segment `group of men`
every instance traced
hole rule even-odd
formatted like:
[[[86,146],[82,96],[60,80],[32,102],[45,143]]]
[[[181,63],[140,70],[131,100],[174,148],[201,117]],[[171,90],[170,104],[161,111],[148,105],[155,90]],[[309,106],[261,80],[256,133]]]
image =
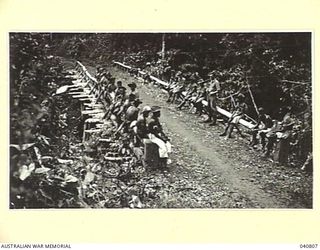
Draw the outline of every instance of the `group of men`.
[[[167,158],[171,148],[168,138],[164,134],[159,119],[160,115],[160,111],[159,107],[150,107],[146,106],[141,110],[139,109],[140,101],[136,91],[136,84],[127,84],[130,88],[130,93],[119,97],[119,93],[126,93],[126,91],[119,91],[119,87],[123,89],[122,83],[118,81],[113,88],[116,101],[110,105],[110,112],[114,115],[113,119],[118,127],[121,122],[124,124],[125,131],[130,126],[136,129],[137,138],[140,143],[145,139],[150,139],[159,146],[159,153],[161,157]],[[249,131],[251,134],[250,146],[256,149],[260,145],[265,157],[269,157],[273,152],[273,159],[278,163],[282,165],[287,165],[290,151],[290,143],[292,139],[292,132],[294,124],[294,119],[290,108],[288,107],[281,120],[272,119],[270,115],[266,114],[263,108],[257,109],[258,117],[256,125]],[[175,103],[179,101],[178,109],[182,109],[186,105],[195,110],[199,116],[206,114],[207,119],[202,121],[212,126],[217,124],[218,111],[217,110],[217,103],[222,90],[220,82],[211,74],[209,80],[201,80],[195,84],[189,81],[171,81],[166,89],[169,94],[167,102]],[[233,108],[231,112],[231,116],[226,120],[224,130],[220,135],[230,139],[235,128],[241,137],[245,137],[239,127],[240,120],[248,113],[248,108],[245,95],[241,93],[236,93],[226,97],[231,99]],[[118,108],[118,112],[113,111],[113,106]],[[120,114],[125,114],[122,119]],[[109,90],[108,94],[114,93]],[[111,78],[111,84],[114,78]]]
[[[167,88],[169,95],[167,102],[174,103],[181,99],[180,103],[178,105],[178,109],[182,109],[186,104],[192,109],[196,109],[195,113],[200,116],[206,113],[207,119],[202,121],[209,124],[209,126],[213,126],[217,124],[217,120],[218,114],[217,108],[218,96],[221,91],[220,83],[217,79],[210,76],[209,80],[199,82],[194,84],[191,84],[187,82],[182,83],[176,82],[171,82]],[[242,135],[238,125],[241,118],[247,113],[248,107],[244,100],[245,96],[243,94],[239,94],[233,98],[234,108],[231,116],[229,120],[227,121],[225,129],[221,136],[226,136],[226,138],[230,138],[234,128],[237,128],[238,132]]]
[[[164,132],[160,122],[161,108],[157,106],[144,106],[141,110],[140,106],[142,103],[137,90],[137,86],[134,82],[127,84],[129,90],[124,86],[120,80],[116,81],[114,77],[112,77],[111,73],[103,67],[99,66],[96,73],[97,85],[93,87],[97,89],[96,94],[97,98],[104,103],[107,110],[103,118],[111,120],[114,125],[117,129],[116,131],[125,134],[129,134],[128,138],[131,139],[134,147],[143,147],[146,139],[158,145],[159,149],[159,157],[169,163],[169,154],[171,151],[171,145],[168,138]]]
[[[250,146],[256,148],[260,145],[265,157],[269,157],[273,151],[273,157],[276,162],[282,165],[286,165],[288,161],[291,133],[294,123],[290,109],[287,110],[283,117],[282,121],[278,121],[270,117],[270,115],[266,114],[263,108],[258,108],[258,119],[256,125],[249,131],[251,134]],[[169,96],[167,102],[175,103],[179,101],[178,108],[179,110],[187,104],[191,109],[195,108],[196,112],[195,113],[199,115],[206,114],[207,119],[203,121],[211,126],[216,125],[218,116],[217,107],[218,96],[221,91],[221,87],[219,81],[211,76],[207,81],[202,81],[195,84],[171,82],[167,89]],[[231,117],[226,121],[224,130],[220,135],[230,139],[235,128],[241,137],[245,137],[239,127],[239,122],[248,112],[248,105],[246,104],[245,95],[241,93],[238,93],[229,97],[232,101],[233,109],[231,113]]]

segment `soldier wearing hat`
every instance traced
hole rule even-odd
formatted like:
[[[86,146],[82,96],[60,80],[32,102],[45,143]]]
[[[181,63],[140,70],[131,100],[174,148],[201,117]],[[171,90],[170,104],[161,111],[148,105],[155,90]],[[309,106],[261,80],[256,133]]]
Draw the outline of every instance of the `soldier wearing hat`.
[[[147,74],[143,75],[143,83],[146,84],[147,84],[152,81],[151,76],[149,73],[145,73]]]
[[[152,116],[148,124],[148,128],[149,132],[153,134],[160,139],[164,141],[166,141],[169,139],[164,135],[163,131],[162,126],[159,119],[161,115],[161,111],[160,113],[161,108],[158,106],[152,106],[151,109]]]
[[[137,133],[138,137],[138,139],[139,137],[141,144],[143,139],[147,139],[148,137],[147,119],[151,111],[151,107],[149,106],[144,106],[142,110],[140,115],[138,116],[136,125],[137,129]]]
[[[174,83],[170,85],[169,88],[168,93],[169,91],[169,96],[167,102],[174,103],[180,97],[182,92],[184,91],[186,87],[185,84],[179,83]]]
[[[217,115],[217,95],[221,88],[220,86],[220,82],[215,78],[214,79],[212,75],[210,77],[209,87],[208,85],[207,91],[206,100],[208,104],[206,108],[207,113],[208,115],[208,119],[203,122],[209,123],[210,126],[216,125]]]
[[[212,126],[216,125],[217,115],[217,104],[216,106],[217,99],[217,95],[218,91],[210,91],[207,96],[207,100],[208,106],[207,104],[206,110],[208,115],[208,119],[203,122],[209,123],[210,126]]]
[[[116,83],[115,95],[116,97],[120,94],[124,94],[126,89],[124,88],[126,87],[123,87],[122,81],[118,80]]]
[[[159,149],[159,156],[162,161],[161,162],[162,166],[165,166],[170,163],[170,160],[168,159],[169,155],[170,152],[171,154],[171,145],[167,136],[164,134],[162,126],[159,119],[161,115],[160,109],[162,109],[158,106],[153,106],[151,109],[152,115],[151,119],[148,124],[149,138],[152,142],[158,145]]]
[[[273,121],[270,115],[266,114],[263,108],[261,106],[258,110],[259,113],[258,118],[257,124],[253,127],[251,132],[252,134],[252,138],[250,144],[250,146],[254,147],[258,142],[257,136],[258,134],[261,139],[261,145],[263,150],[264,150],[266,142],[266,133],[271,129],[273,125]]]
[[[178,109],[180,109],[188,102],[189,102],[192,97],[197,91],[197,85],[193,85],[192,87],[191,85],[187,92],[185,97],[182,101],[178,106]]]
[[[138,108],[141,103],[142,105],[142,101],[140,99],[136,99],[131,103],[134,105],[129,106],[127,110],[126,111],[126,120],[131,122],[138,119],[138,116],[140,109]]]
[[[241,118],[247,113],[248,109],[248,107],[246,103],[245,102],[245,97],[244,95],[240,93],[237,97],[236,99],[235,110],[232,114],[228,121],[224,131],[220,136],[226,136],[226,138],[231,138],[232,133],[234,128],[236,128],[239,134],[243,137],[245,136],[242,134],[238,125]]]
[[[124,120],[123,122],[124,132],[128,132],[129,131],[129,127],[132,122],[138,119],[138,115],[140,110],[138,107],[142,102],[142,101],[138,99],[135,99],[131,102],[130,102],[129,106],[122,111],[124,114]]]
[[[289,110],[286,115],[285,115],[281,124],[280,130],[277,134],[277,141],[274,153],[274,161],[279,164],[284,166],[288,164],[288,159],[290,147],[290,142],[292,135],[292,131],[294,123],[294,120],[293,120],[291,111]]]
[[[131,106],[132,106],[135,99],[136,99],[135,95],[131,94],[130,93],[128,97],[123,97],[123,101],[121,107],[118,112],[117,115],[120,116],[126,113],[127,109]]]
[[[95,78],[96,76],[97,81],[100,81],[102,75],[103,69],[104,68],[100,65],[98,65],[97,68]]]
[[[129,83],[128,86],[130,89],[130,93],[128,94],[132,94],[135,95],[135,98],[139,98],[139,94],[136,89],[137,87],[137,85],[133,82],[131,83]]]
[[[133,82],[131,83],[129,83],[128,86],[133,92],[136,88],[138,86]]]

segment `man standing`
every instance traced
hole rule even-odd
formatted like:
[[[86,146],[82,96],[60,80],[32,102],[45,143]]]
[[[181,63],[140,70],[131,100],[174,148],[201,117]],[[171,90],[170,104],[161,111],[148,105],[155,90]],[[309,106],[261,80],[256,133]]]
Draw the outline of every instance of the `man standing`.
[[[210,126],[212,126],[216,125],[217,115],[217,107],[216,103],[217,95],[218,91],[210,91],[207,96],[207,99],[208,105],[206,108],[207,113],[208,115],[208,119],[203,122],[209,123]]]
[[[208,119],[203,122],[209,123],[210,126],[212,126],[216,125],[217,113],[217,95],[221,88],[220,89],[220,84],[218,80],[216,78],[212,79],[212,75],[210,75],[210,81],[209,85],[207,89],[206,101],[208,102],[208,107],[207,105],[206,110],[208,115]]]

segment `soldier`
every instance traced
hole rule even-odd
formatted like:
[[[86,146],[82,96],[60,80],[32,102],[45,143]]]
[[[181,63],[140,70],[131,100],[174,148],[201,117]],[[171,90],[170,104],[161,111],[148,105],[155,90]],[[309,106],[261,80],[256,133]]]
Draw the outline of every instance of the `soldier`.
[[[290,110],[289,110],[287,114],[284,117],[282,123],[281,121],[281,126],[280,130],[277,134],[278,142],[277,142],[274,154],[274,159],[276,163],[285,166],[288,164],[288,159],[290,147],[290,143],[292,134],[292,130],[294,123],[293,119],[292,118],[292,114]]]
[[[185,97],[182,102],[178,105],[178,109],[181,109],[192,97],[197,91],[197,87],[198,86],[195,85],[191,86],[187,92]]]
[[[245,97],[243,94],[239,94],[237,99],[238,99],[235,107],[235,111],[232,114],[228,121],[224,131],[220,136],[226,136],[226,138],[231,138],[232,133],[234,128],[236,128],[239,134],[243,137],[244,137],[240,130],[238,126],[240,119],[244,116],[248,109],[248,107],[246,103],[244,101]]]
[[[126,88],[122,85],[122,81],[117,81],[116,86],[115,93],[115,97],[119,96],[117,95],[123,95],[124,97],[126,90]]]
[[[141,103],[142,105],[142,101],[140,99],[136,99],[133,101],[133,105],[130,106],[126,111],[125,117],[127,121],[131,122],[137,120],[138,118],[138,116],[140,109],[138,108]]]
[[[172,87],[169,91],[169,97],[167,101],[168,102],[175,103],[176,100],[180,97],[182,92],[184,91],[185,87],[185,85],[180,83],[176,83],[176,84],[172,86]]]
[[[266,133],[267,142],[266,145],[266,150],[264,154],[264,157],[269,157],[273,150],[274,144],[276,143],[277,137],[276,133],[280,130],[280,126],[279,123],[281,123],[277,120],[272,120],[273,125]]]
[[[133,105],[133,103],[136,99],[134,94],[130,94],[128,97],[124,97],[123,100],[125,101],[123,101],[121,106],[118,112],[117,111],[117,116],[120,118],[123,114],[125,117],[126,112],[129,107]]]
[[[139,94],[137,90],[136,91],[137,85],[133,82],[131,83],[129,83],[128,86],[130,89],[130,93],[128,94],[132,94],[135,95],[135,98],[139,98]]]
[[[95,76],[98,82],[99,82],[102,76],[103,68],[103,66],[102,68],[99,64],[97,67],[96,74]]]
[[[258,110],[259,114],[257,124],[252,129],[252,138],[250,144],[250,146],[254,147],[258,142],[257,137],[257,135],[259,135],[261,139],[261,142],[262,150],[264,150],[266,142],[266,134],[271,127],[273,126],[273,122],[271,117],[265,113],[264,109],[263,108],[259,108]]]
[[[129,102],[129,106],[127,108],[123,108],[124,118],[124,120],[121,127],[118,128],[119,132],[122,128],[122,127],[124,128],[124,132],[128,132],[129,130],[130,124],[138,119],[138,115],[140,110],[138,107],[142,102],[142,101],[138,99],[135,99]]]
[[[207,99],[208,105],[206,108],[208,116],[208,119],[203,122],[209,123],[210,126],[212,126],[216,125],[217,115],[217,104],[216,106],[217,99],[216,94],[217,96],[218,91],[212,91],[208,93],[208,95]]]
[[[159,119],[161,115],[160,109],[161,108],[157,106],[153,106],[151,109],[152,115],[151,119],[148,124],[149,138],[152,142],[158,145],[159,149],[159,155],[161,162],[162,166],[165,166],[171,162],[168,158],[169,157],[169,153],[171,153],[171,145],[168,138],[164,133]]]
[[[151,110],[150,106],[146,106],[144,107],[143,108],[141,114],[138,116],[136,125],[137,129],[137,135],[140,141],[140,143],[143,143],[143,139],[148,139],[148,133],[147,122],[147,118],[149,115],[151,111]]]
[[[103,117],[103,119],[110,119],[116,127],[119,127],[121,121],[121,117],[119,113],[121,110],[122,104],[123,106],[124,99],[122,95],[118,95],[114,102],[110,105],[107,111]]]
[[[152,106],[151,109],[152,116],[149,122],[148,123],[148,131],[154,135],[158,138],[166,142],[169,140],[167,136],[165,135],[163,131],[162,126],[159,119],[161,115],[160,108],[161,107],[156,106]]]
[[[194,106],[196,109],[196,115],[197,113],[200,117],[202,115],[203,111],[203,106],[202,101],[205,100],[205,99],[207,95],[207,91],[204,85],[202,85],[198,90],[197,95],[195,99]]]
[[[171,81],[173,82],[169,82],[169,84],[166,89],[167,90],[169,95],[167,101],[167,102],[171,102],[171,100],[173,96],[173,91],[176,86],[178,86],[178,83],[175,81]]]
[[[146,84],[147,84],[152,81],[151,76],[149,73],[145,73],[147,74],[143,75],[143,83]]]

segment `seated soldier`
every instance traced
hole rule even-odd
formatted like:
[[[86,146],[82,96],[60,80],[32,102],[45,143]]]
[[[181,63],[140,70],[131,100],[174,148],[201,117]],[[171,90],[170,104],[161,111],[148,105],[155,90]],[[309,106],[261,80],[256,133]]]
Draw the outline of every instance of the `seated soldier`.
[[[170,82],[167,88],[165,89],[167,90],[169,95],[167,101],[168,102],[172,102],[172,99],[174,94],[174,90],[179,86],[178,82]]]
[[[151,78],[150,74],[149,73],[145,73],[147,74],[143,75],[143,83],[146,84],[150,83],[152,79]]]
[[[129,83],[128,86],[130,89],[129,96],[130,94],[135,95],[136,100],[137,99],[139,98],[139,94],[137,90],[136,91],[137,85],[133,82],[131,83]]]
[[[129,74],[132,76],[137,76],[139,72],[139,69],[137,68],[132,68],[129,70]]]
[[[192,109],[196,107],[196,102],[198,99],[198,87],[195,91],[195,93],[194,91],[189,99],[189,101],[190,111],[194,110]]]
[[[124,100],[120,108],[116,114],[118,118],[119,122],[122,122],[120,126],[118,127],[117,132],[119,132],[124,127],[126,132],[130,124],[129,125],[127,119],[126,121],[126,116],[128,108],[134,106],[134,102],[136,99],[135,100],[135,95],[131,94],[130,94],[128,98],[126,97],[124,97]],[[139,105],[141,103],[140,101]],[[136,103],[138,103],[137,101]]]
[[[101,76],[99,81],[97,82],[101,85],[105,84],[109,82],[109,72],[107,72],[104,68],[103,70],[100,76]]]
[[[142,101],[140,99],[136,99],[133,101],[133,105],[129,106],[126,112],[126,120],[130,122],[131,123],[133,121],[137,120],[138,118],[139,113],[140,109],[138,108],[141,103],[142,105]]]
[[[294,120],[291,111],[287,111],[289,112],[285,115],[281,124],[280,130],[276,133],[277,135],[277,143],[275,148],[274,157],[274,161],[278,164],[285,166],[288,164],[288,161],[290,149],[290,144],[294,122]]]
[[[116,86],[115,93],[115,97],[117,97],[119,95],[125,95],[126,89],[122,84],[122,81],[117,81]]]
[[[124,130],[126,133],[129,129],[130,125],[132,122],[137,120],[138,118],[139,113],[140,109],[137,107],[143,102],[141,101],[142,100],[136,99],[131,102],[130,101],[130,106],[126,109],[125,114],[124,123]]]
[[[264,153],[264,157],[269,157],[272,152],[274,148],[274,144],[276,143],[277,137],[276,133],[279,131],[280,131],[281,127],[280,122],[276,120],[272,120],[273,125],[266,133],[266,137],[267,141],[266,145],[266,149]]]
[[[109,82],[107,86],[107,90],[108,98],[110,101],[110,103],[114,102],[115,96],[115,92],[117,88],[117,86],[115,84],[115,78],[110,78]]]
[[[108,110],[104,116],[103,118],[110,118],[114,125],[118,128],[121,123],[121,114],[118,114],[121,112],[121,108],[124,102],[124,98],[123,95],[118,95],[113,104],[111,104]]]
[[[140,145],[143,144],[143,139],[148,139],[148,132],[147,123],[147,119],[151,111],[151,108],[148,106],[144,106],[142,110],[140,115],[138,116],[137,121],[135,127],[136,125],[137,131],[137,136]]]
[[[198,91],[195,102],[194,101],[194,106],[196,109],[196,110],[195,114],[198,114],[200,117],[203,113],[203,105],[202,101],[205,100],[207,94],[206,89],[204,86],[201,86],[201,87]]]
[[[186,87],[187,87],[187,83],[186,82],[182,84],[181,83],[176,86],[172,91],[173,93],[171,103],[175,103],[178,99],[182,97],[182,92],[185,91]]]
[[[102,75],[102,77],[98,83],[97,100],[97,101],[101,100],[105,100],[105,98],[107,95],[107,91],[108,91],[107,87],[110,81],[110,78],[109,77],[105,77],[105,75]]]
[[[162,163],[169,164],[170,162],[168,158],[170,156],[167,154],[171,153],[171,145],[168,138],[164,133],[159,119],[161,115],[160,108],[161,107],[155,106],[151,107],[152,116],[148,124],[148,129],[149,133],[148,136],[151,141],[152,142],[158,145],[159,149],[159,156],[164,162]]]
[[[226,138],[230,138],[234,128],[236,128],[241,137],[244,137],[240,130],[238,126],[240,119],[244,116],[248,109],[248,107],[246,103],[244,101],[245,97],[243,94],[239,94],[237,100],[237,102],[235,106],[235,110],[232,114],[228,121],[224,131],[220,136],[226,136]]]
[[[124,98],[124,101],[123,105],[121,109],[121,114],[125,114],[126,110],[131,106],[133,105],[134,100],[136,100],[136,96],[133,94],[128,94],[130,95],[126,95]]]
[[[256,125],[252,129],[252,138],[250,144],[250,146],[254,147],[258,142],[257,139],[257,134],[261,139],[261,145],[263,150],[264,150],[266,142],[266,134],[268,131],[274,125],[270,116],[266,114],[263,108],[260,108],[258,109],[259,113],[258,120]]]
[[[192,86],[191,85],[187,92],[185,97],[182,102],[178,105],[178,109],[181,109],[187,102],[191,101],[192,96],[197,92],[197,86],[195,85]]]
[[[106,94],[107,90],[106,85],[102,85],[100,88],[96,101],[101,101],[99,100],[104,101],[106,98]]]
[[[103,66],[102,68],[99,64],[97,67],[96,74],[95,76],[98,82],[99,82],[102,76]]]
[[[108,83],[108,79],[103,76],[103,70],[99,75],[99,79],[98,77],[97,82],[94,83],[90,92],[89,91],[90,96],[92,94],[96,95],[94,96],[98,98],[101,96],[102,92],[102,86],[106,85]]]

